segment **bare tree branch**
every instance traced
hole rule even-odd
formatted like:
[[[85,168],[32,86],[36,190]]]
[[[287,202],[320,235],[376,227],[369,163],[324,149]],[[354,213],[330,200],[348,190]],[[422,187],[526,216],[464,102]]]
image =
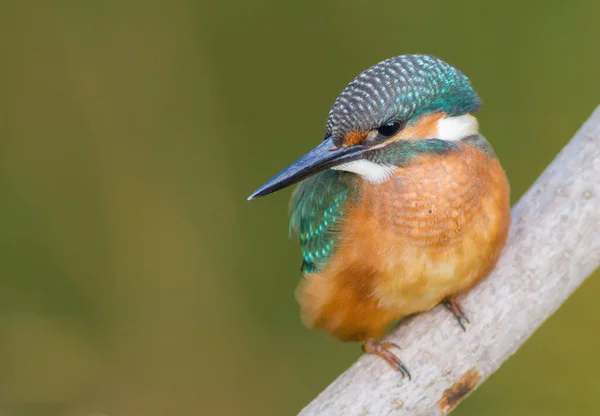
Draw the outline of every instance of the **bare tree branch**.
[[[515,206],[512,211],[513,223],[507,245],[495,271],[464,299],[463,305],[471,322],[465,334],[449,312],[440,306],[429,312],[407,319],[387,339],[400,345],[404,348],[397,352],[413,373],[413,381],[404,380],[378,357],[364,355],[301,411],[301,415],[441,415],[448,413],[510,357],[600,264],[600,106],[591,117]]]

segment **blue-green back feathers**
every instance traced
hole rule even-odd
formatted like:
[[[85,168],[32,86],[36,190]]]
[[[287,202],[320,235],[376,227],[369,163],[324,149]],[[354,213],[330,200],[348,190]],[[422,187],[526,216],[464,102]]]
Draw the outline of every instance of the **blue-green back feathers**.
[[[290,231],[299,234],[303,260],[301,268],[302,275],[320,270],[327,261],[334,253],[336,241],[336,233],[339,229],[339,221],[343,217],[347,204],[353,193],[349,185],[349,173],[333,170],[326,170],[311,177],[300,183],[293,193],[290,204],[291,213],[290,226]]]

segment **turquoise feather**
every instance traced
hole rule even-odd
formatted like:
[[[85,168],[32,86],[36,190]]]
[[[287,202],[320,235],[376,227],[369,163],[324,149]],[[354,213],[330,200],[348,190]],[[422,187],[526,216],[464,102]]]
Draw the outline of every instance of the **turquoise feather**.
[[[328,260],[335,252],[337,233],[339,229],[339,220],[343,217],[349,200],[355,192],[352,188],[353,175],[344,172],[333,170],[326,170],[311,177],[300,183],[293,193],[290,204],[291,211],[290,232],[299,234],[303,260],[301,268],[302,275],[321,270]]]

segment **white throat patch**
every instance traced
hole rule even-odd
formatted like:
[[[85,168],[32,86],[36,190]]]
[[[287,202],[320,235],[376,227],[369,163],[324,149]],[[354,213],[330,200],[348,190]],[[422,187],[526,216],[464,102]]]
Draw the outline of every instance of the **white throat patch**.
[[[342,164],[334,167],[332,169],[356,173],[369,182],[377,184],[382,183],[390,179],[393,173],[394,167],[375,163],[365,159],[361,159]]]

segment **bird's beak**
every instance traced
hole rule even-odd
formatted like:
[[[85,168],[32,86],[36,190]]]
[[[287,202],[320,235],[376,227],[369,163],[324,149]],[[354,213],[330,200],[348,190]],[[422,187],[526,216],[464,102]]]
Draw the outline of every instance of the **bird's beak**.
[[[306,178],[311,175],[326,169],[354,160],[358,159],[361,154],[365,152],[366,147],[359,145],[338,148],[334,145],[332,137],[328,137],[322,143],[260,187],[255,192],[251,194],[248,201],[274,192],[294,184]]]

